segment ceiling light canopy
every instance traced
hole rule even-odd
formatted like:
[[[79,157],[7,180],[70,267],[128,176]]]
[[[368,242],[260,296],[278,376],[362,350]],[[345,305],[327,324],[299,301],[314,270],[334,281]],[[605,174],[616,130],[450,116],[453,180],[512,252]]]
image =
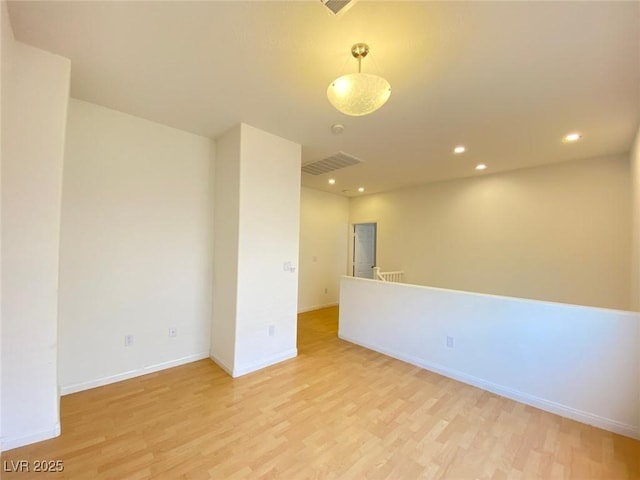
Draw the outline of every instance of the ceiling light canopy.
[[[354,44],[351,50],[352,55],[358,60],[358,73],[344,75],[334,80],[327,89],[327,95],[330,102],[340,112],[353,116],[360,116],[369,114],[380,108],[389,99],[391,92],[390,84],[383,78],[376,75],[361,73],[361,61],[369,52],[369,45],[362,43]]]

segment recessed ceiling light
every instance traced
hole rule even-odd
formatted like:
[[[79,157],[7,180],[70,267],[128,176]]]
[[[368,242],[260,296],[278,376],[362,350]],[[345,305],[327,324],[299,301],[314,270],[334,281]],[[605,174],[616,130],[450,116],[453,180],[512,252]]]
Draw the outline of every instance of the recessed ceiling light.
[[[358,192],[362,192],[361,193],[365,191],[364,187],[359,187],[358,190]]]
[[[477,170],[484,170],[488,167],[484,164],[479,164],[474,168]]]
[[[459,145],[454,148],[454,153],[457,154],[461,154],[465,152],[466,150],[466,149],[463,145]]]
[[[563,142],[566,143],[570,143],[578,141],[581,137],[582,136],[580,133],[574,132],[567,135],[563,138]]]
[[[328,183],[332,185],[334,185],[336,182],[336,180],[332,178],[328,180]]]

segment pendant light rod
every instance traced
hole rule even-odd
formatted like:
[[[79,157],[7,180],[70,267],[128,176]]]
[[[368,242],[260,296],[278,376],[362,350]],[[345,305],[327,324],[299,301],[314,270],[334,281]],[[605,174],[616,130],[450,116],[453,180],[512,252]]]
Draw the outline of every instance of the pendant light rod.
[[[358,60],[358,73],[361,73],[361,64],[362,60],[369,52],[369,46],[364,43],[357,43],[352,46],[351,52],[354,57]]]
[[[365,43],[357,43],[353,45],[351,50],[352,54],[355,58],[362,58],[366,56],[369,52],[369,46]]]

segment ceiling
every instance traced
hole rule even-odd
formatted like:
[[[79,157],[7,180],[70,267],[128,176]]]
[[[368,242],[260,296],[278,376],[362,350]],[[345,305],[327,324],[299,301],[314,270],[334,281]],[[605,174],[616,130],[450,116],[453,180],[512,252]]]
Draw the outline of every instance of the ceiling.
[[[363,185],[365,194],[441,180],[491,173],[562,161],[628,152],[640,122],[640,2],[372,2],[360,0],[336,17],[317,0],[300,1],[158,2],[80,1],[9,2],[10,17],[16,39],[71,59],[71,96],[214,139],[240,121],[302,144],[304,164],[342,151],[359,158],[363,163],[319,176],[303,174],[302,185],[351,196]],[[350,117],[335,111],[326,98],[327,85],[337,76],[357,70],[357,63],[349,54],[352,43],[368,42],[372,54],[363,61],[363,71],[383,75],[392,85],[391,99],[379,110],[365,117]],[[575,144],[561,143],[563,135],[578,130],[584,137]],[[341,135],[332,134],[331,125],[338,123],[346,127]],[[468,150],[455,156],[452,149],[462,143]],[[482,174],[473,169],[480,162],[489,166]]]

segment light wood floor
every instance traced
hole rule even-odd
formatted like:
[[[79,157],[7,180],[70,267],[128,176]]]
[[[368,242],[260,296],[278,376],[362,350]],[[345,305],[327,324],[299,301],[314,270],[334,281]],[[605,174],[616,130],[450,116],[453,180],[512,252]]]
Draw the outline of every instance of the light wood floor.
[[[337,309],[331,308],[299,315],[299,357],[235,380],[207,360],[72,395],[62,397],[62,437],[3,453],[2,460],[64,460],[65,471],[59,475],[2,473],[2,478],[147,479],[306,479],[393,479],[542,478],[611,479],[640,478],[640,443],[514,402],[337,339]]]

